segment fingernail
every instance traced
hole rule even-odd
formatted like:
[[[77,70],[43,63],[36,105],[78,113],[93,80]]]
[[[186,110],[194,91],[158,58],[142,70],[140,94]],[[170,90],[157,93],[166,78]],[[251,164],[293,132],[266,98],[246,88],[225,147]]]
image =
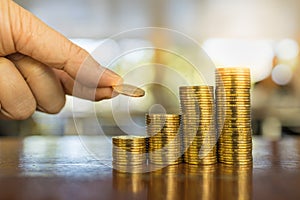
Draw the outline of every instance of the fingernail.
[[[0,111],[2,114],[4,118],[5,119],[13,119],[13,116],[9,113],[3,109],[0,110]]]
[[[43,108],[41,106],[37,105],[37,110],[41,111],[42,112],[47,113],[47,111]]]
[[[118,76],[116,79],[116,84],[114,85],[119,85],[123,84],[124,81],[122,77]]]
[[[111,98],[113,98],[119,95],[120,94],[114,91],[112,91],[112,95]]]

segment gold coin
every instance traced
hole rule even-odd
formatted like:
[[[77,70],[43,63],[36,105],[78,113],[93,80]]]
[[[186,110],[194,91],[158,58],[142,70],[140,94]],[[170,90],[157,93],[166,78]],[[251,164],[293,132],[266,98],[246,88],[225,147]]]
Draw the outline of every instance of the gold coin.
[[[122,135],[120,136],[113,136],[112,139],[115,140],[143,140],[148,138],[150,137],[144,136],[129,135]]]
[[[229,108],[225,108],[221,109],[223,108],[218,109],[217,113],[220,114],[232,114],[237,115],[241,114],[243,115],[248,114],[246,115],[251,114],[251,109],[243,109],[228,107]]]
[[[210,165],[215,164],[217,160],[216,159],[210,162],[207,162],[203,161],[203,162],[199,160],[195,161],[191,160],[193,161],[189,160],[185,160],[186,163],[191,164],[197,165],[201,164],[206,165]]]
[[[216,100],[223,99],[227,97],[240,97],[251,98],[251,94],[250,93],[246,93],[230,92],[217,92],[216,96]]]
[[[147,158],[146,154],[142,156],[134,156],[118,155],[113,155],[113,159],[119,161],[134,160],[138,161],[139,160],[143,160]]]
[[[227,143],[223,141],[224,142],[219,142],[219,145],[220,149],[226,148],[230,149],[233,148],[237,148],[237,149],[239,148],[244,149],[248,148],[251,149],[252,147],[252,142],[245,143],[231,142],[230,144],[230,141]]]
[[[251,142],[252,138],[250,134],[246,136],[242,136],[238,135],[238,136],[229,135],[227,136],[223,134],[221,134],[220,138],[219,136],[219,141],[229,141],[227,140],[231,141],[229,140],[234,141],[246,141]]]
[[[216,96],[216,101],[222,100],[229,97],[232,98],[240,97],[241,99],[241,97],[251,99],[251,95],[248,91],[248,93],[232,92],[218,92]]]
[[[218,94],[224,94],[222,95],[226,94],[230,95],[231,94],[246,95],[246,94],[250,95],[251,93],[251,92],[250,88],[232,88],[228,87],[218,86],[216,89],[216,96],[220,95]]]
[[[216,115],[220,118],[218,120],[221,122],[225,122],[226,120],[226,124],[228,122],[240,121],[241,122],[243,121],[249,123],[247,122],[251,122],[251,115],[249,114],[237,114],[239,113],[233,114],[229,114],[221,113],[223,114]]]
[[[209,102],[213,101],[214,97],[210,95],[211,96],[205,95],[194,95],[196,94],[191,95],[185,94],[187,95],[182,96],[184,95],[180,95],[180,98],[181,102],[196,102],[198,101]]]
[[[251,88],[251,81],[249,80],[238,80],[230,79],[228,80],[222,79],[221,78],[217,84],[221,87],[228,88],[226,87],[231,88]]]
[[[251,78],[250,74],[249,73],[239,72],[228,72],[230,71],[224,73],[224,72],[219,73],[221,72],[216,72],[215,74],[217,78],[221,77],[220,78],[226,77],[224,78],[231,77],[245,77],[249,78],[247,77]]]
[[[235,115],[247,115],[251,114],[251,109],[246,109],[238,107],[229,107],[225,108],[221,109],[223,108],[221,108],[217,110],[217,115],[220,115],[221,116],[226,114],[226,116]]]
[[[180,85],[179,90],[206,90],[204,91],[209,90],[213,90],[213,86],[204,85],[201,85],[197,86],[181,86]]]
[[[180,93],[180,98],[183,102],[184,100],[187,101],[192,101],[190,102],[196,101],[200,99],[204,101],[204,100],[208,101],[214,99],[214,95],[212,94],[200,94],[202,93],[196,94],[197,93],[192,94],[186,93],[187,94],[183,93]]]
[[[239,75],[233,75],[225,76],[223,75],[219,76],[219,74],[215,74],[218,76],[216,76],[216,80],[225,80],[223,79],[228,80],[241,80],[241,81],[245,80],[249,81],[247,80],[251,80],[251,77],[247,75],[237,74]]]
[[[248,156],[252,155],[252,148],[231,148],[233,149],[226,148],[222,148],[224,149],[220,149],[219,148],[218,153],[223,155],[223,156],[227,155],[231,155],[243,157],[244,156]]]
[[[216,83],[221,82],[223,80],[236,80],[243,81],[243,80],[247,81],[251,81],[251,77],[249,75],[239,74],[228,74],[228,76],[220,75],[221,74],[216,74]]]
[[[232,100],[230,99],[237,101],[242,101],[251,99],[249,94],[249,96],[236,95],[238,96],[228,96],[224,95],[224,96],[219,99],[230,100]]]
[[[247,133],[252,132],[252,128],[250,127],[222,127],[224,128],[220,129],[220,131],[225,132],[230,132],[235,133],[233,132],[242,133]]]
[[[184,135],[183,138],[184,140],[189,141],[193,141],[197,142],[198,141],[203,142],[204,140],[206,144],[207,142],[207,145],[216,144],[212,142],[216,141],[216,133],[210,134],[203,133],[203,134],[198,135],[194,136]]]
[[[192,155],[188,154],[184,154],[184,159],[191,160],[191,161],[194,160],[202,160],[204,159],[208,161],[209,160],[215,160],[217,158],[216,155],[202,155],[198,154]]]
[[[175,155],[169,154],[163,154],[165,155],[161,154],[159,154],[155,155],[151,154],[149,155],[150,159],[155,160],[153,159],[158,160],[175,160],[179,158],[180,157],[182,156],[179,154]]]
[[[199,136],[191,137],[185,137],[184,135],[184,142],[192,142],[199,143],[197,142],[203,143],[205,140],[205,144],[203,145],[214,145],[216,141],[216,136],[214,135],[212,136],[203,137]]]
[[[128,161],[133,162],[138,162],[145,161],[147,158],[147,156],[141,157],[137,157],[123,156],[119,156],[113,155],[113,160],[117,162],[130,162]]]
[[[176,114],[175,114],[146,114],[146,117],[153,118],[165,119],[168,118],[177,118],[175,119],[180,118],[180,115]]]
[[[216,74],[216,80],[236,80],[245,81],[243,80],[248,81],[252,80],[251,79],[251,77],[247,75],[238,74],[236,75],[231,74],[227,76],[221,75],[220,77],[219,74]]]
[[[214,98],[208,97],[198,97],[192,96],[194,97],[188,96],[187,96],[184,98],[180,97],[180,101],[182,106],[193,105],[198,105],[213,104],[214,102]]]
[[[180,96],[185,97],[185,95],[192,95],[199,96],[197,95],[203,96],[201,95],[206,96],[212,96],[210,97],[214,96],[214,91],[213,89],[211,90],[180,90],[179,92]]]
[[[161,145],[165,145],[167,147],[178,146],[180,145],[180,141],[179,139],[175,140],[177,139],[168,139],[170,140],[164,139],[158,139],[156,140],[151,140],[149,145],[149,149],[150,148],[160,145],[161,147]]]
[[[178,131],[180,127],[180,125],[173,126],[169,125],[167,125],[163,127],[159,126],[161,125],[156,125],[152,124],[154,125],[149,125],[147,126],[147,130],[151,131],[162,132],[178,132]]]
[[[206,110],[212,112],[214,109],[215,111],[215,108],[213,104],[207,104],[203,105],[199,104],[195,105],[189,104],[188,105],[184,105],[184,107],[182,104],[181,109],[183,111],[187,111],[199,113],[200,111],[204,111]],[[190,113],[183,113],[186,115],[190,115]]]
[[[251,153],[247,153],[244,155],[231,154],[219,153],[219,158],[221,159],[225,159],[230,161],[231,160],[249,160],[251,159],[252,161],[252,155]]]
[[[245,158],[241,158],[229,157],[231,156],[227,157],[224,157],[220,156],[219,159],[220,162],[230,164],[247,164],[252,163],[253,158],[251,157],[253,156],[249,156]]]
[[[224,151],[228,152],[226,153],[235,152],[236,149],[236,153],[245,153],[242,151],[252,152],[252,144],[250,144],[247,146],[243,145],[245,146],[237,145],[227,145],[227,146],[220,143],[219,146],[218,152],[226,152]]]
[[[199,153],[200,150],[205,152],[208,153],[214,153],[216,150],[215,146],[208,147],[202,146],[198,145],[200,146],[195,146],[197,145],[194,146],[190,145],[188,149],[187,150],[187,151],[192,152]]]
[[[223,129],[226,128],[224,129],[235,128],[251,128],[251,124],[242,124],[244,123],[240,124],[241,123],[237,124],[235,123],[233,124],[220,124],[218,128],[220,130],[222,130],[223,127]]]
[[[209,160],[216,159],[216,154],[202,154],[204,153],[198,154],[191,154],[185,153],[183,157],[186,159],[192,160],[195,159],[199,160],[200,159],[204,159]]]
[[[178,119],[146,119],[146,124],[149,125],[179,125],[180,123],[180,118],[176,118]]]
[[[223,159],[227,161],[243,161],[252,160],[252,156],[251,154],[245,155],[236,155],[226,154],[224,155],[222,154],[218,157],[221,159]]]
[[[146,161],[140,162],[123,162],[113,161],[114,166],[115,165],[128,166],[133,166],[142,165],[146,163]]]
[[[245,76],[249,77],[250,76],[250,72],[249,70],[247,71],[232,69],[234,70],[228,70],[224,68],[225,69],[216,69],[216,73],[215,74],[219,76],[225,77],[232,76]]]
[[[226,165],[239,166],[239,165],[248,166],[253,164],[252,159],[251,160],[241,161],[237,161],[239,162],[235,161],[236,162],[229,161],[221,161],[220,159],[220,162]]]
[[[227,73],[231,71],[238,72],[236,71],[241,72],[245,72],[250,73],[250,68],[244,67],[220,67],[216,68],[216,71],[220,71],[221,72],[225,71],[225,73]]]
[[[157,121],[158,122],[153,121],[149,122],[150,121],[146,121],[146,125],[148,129],[149,126],[149,128],[153,127],[154,128],[162,128],[160,129],[169,128],[174,128],[172,127],[176,128],[180,127],[180,121],[179,118],[176,122],[166,121],[163,120],[159,122]]]
[[[225,83],[221,84],[220,82],[219,88],[215,91],[219,92],[223,92],[221,91],[225,92],[238,93],[236,92],[240,91],[240,94],[246,93],[250,93],[251,86],[250,84],[242,83],[234,83],[228,84]]]
[[[142,89],[132,85],[126,84],[120,84],[122,85],[118,85],[112,86],[113,90],[118,93],[121,94],[132,97],[141,97],[145,95],[145,91]]]
[[[216,154],[208,154],[204,155],[200,154],[184,154],[184,158],[187,159],[191,160],[194,159],[198,159],[196,160],[203,159],[209,160],[216,159]]]

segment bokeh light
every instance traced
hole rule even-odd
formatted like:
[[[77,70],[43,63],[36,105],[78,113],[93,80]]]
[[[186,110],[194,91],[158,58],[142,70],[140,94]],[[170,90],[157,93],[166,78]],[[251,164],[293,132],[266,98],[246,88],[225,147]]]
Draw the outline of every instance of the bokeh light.
[[[275,51],[276,55],[278,58],[279,59],[287,60],[292,59],[298,56],[299,52],[299,47],[298,43],[294,40],[290,39],[282,39],[276,46]]]
[[[288,84],[291,80],[292,79],[293,73],[291,69],[288,65],[280,64],[276,66],[275,66],[273,70],[272,71],[272,79],[276,84],[280,85],[284,85]]]

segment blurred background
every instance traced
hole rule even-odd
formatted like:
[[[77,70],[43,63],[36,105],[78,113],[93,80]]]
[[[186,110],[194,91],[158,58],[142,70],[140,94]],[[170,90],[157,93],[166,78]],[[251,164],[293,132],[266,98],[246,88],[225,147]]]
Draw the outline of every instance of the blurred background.
[[[97,48],[105,39],[124,31],[145,27],[161,27],[171,29],[185,34],[200,44],[215,66],[243,66],[251,68],[253,85],[252,92],[252,105],[253,133],[273,139],[279,138],[285,134],[300,134],[300,80],[298,76],[300,72],[299,53],[300,29],[300,1],[296,0],[192,0],[185,1],[179,0],[153,0],[149,1],[133,0],[53,0],[49,1],[29,0],[16,0],[16,2],[33,13],[47,24],[90,52],[104,65],[108,64],[106,59],[127,48],[132,49],[142,46],[153,46],[163,44],[186,54],[195,54],[194,47],[187,42],[170,40],[167,35],[155,33],[147,37],[129,35],[120,39],[111,39],[105,43],[105,50],[102,55]],[[88,134],[97,134],[97,129],[91,121],[95,114],[91,111],[96,111],[97,118],[108,134],[119,134],[109,128],[121,124],[126,127],[126,121],[116,122],[114,113],[111,109],[112,105],[117,110],[120,116],[126,109],[119,105],[122,100],[108,101],[93,103],[68,97],[65,108],[58,115],[48,115],[36,112],[32,118],[24,121],[3,121],[0,126],[0,135],[38,135],[42,134],[51,135],[77,135],[76,128]],[[129,100],[130,116],[134,122],[142,127],[145,112],[160,112],[164,109],[166,112],[179,113],[178,94],[170,89],[159,84],[143,85],[143,75],[136,73],[125,78],[144,87],[147,93],[147,97],[137,100]],[[158,63],[173,67],[177,71],[189,77],[189,84],[201,83],[201,78],[197,77],[188,63],[178,60],[164,52],[152,50],[146,52],[134,53],[119,60],[108,67],[125,77],[136,66],[148,65],[146,63]],[[157,73],[154,66],[147,74],[147,78],[164,80],[165,84],[169,83],[170,73]],[[76,127],[73,118],[74,111],[76,114]],[[75,101],[76,109],[72,109]],[[185,84],[180,81],[176,84]]]

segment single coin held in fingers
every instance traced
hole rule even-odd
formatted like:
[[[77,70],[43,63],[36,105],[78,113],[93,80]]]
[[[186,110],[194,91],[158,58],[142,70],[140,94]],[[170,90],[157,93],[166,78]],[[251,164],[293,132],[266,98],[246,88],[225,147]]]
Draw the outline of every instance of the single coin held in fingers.
[[[141,97],[145,95],[145,91],[142,89],[132,85],[126,84],[120,84],[122,85],[118,85],[112,86],[113,90],[118,93],[121,94],[132,97]]]

